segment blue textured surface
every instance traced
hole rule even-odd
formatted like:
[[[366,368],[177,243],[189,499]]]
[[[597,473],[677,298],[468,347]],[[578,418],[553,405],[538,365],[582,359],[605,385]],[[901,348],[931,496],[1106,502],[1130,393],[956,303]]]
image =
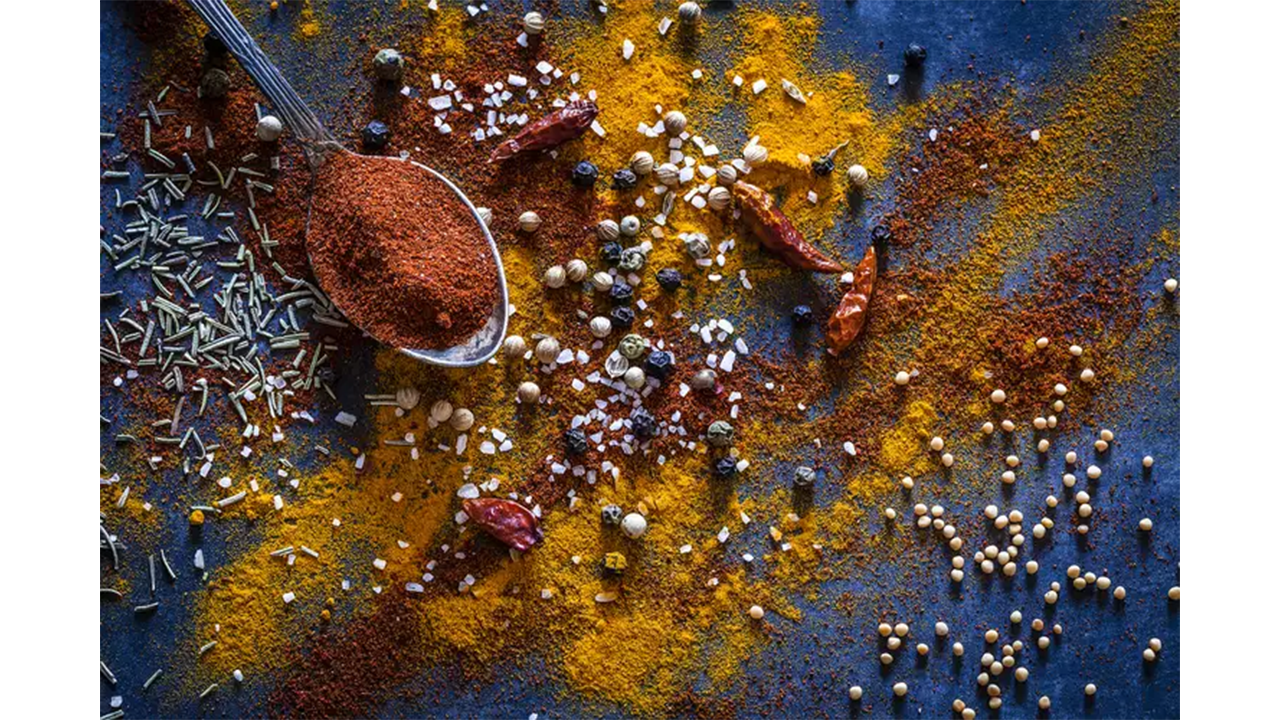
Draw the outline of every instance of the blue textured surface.
[[[1114,517],[1089,536],[1090,549],[1066,534],[1049,543],[1036,542],[1034,556],[1042,566],[1041,577],[967,583],[964,592],[954,593],[939,572],[920,578],[918,606],[900,610],[931,624],[931,608],[943,607],[952,629],[976,640],[977,630],[1015,610],[1065,624],[1066,635],[1050,654],[1028,653],[1033,691],[1010,692],[1000,716],[1035,717],[1035,697],[1046,693],[1054,698],[1052,716],[1167,717],[1179,715],[1179,624],[1176,605],[1165,602],[1165,589],[1177,584],[1179,481],[1178,339],[1176,314],[1154,315],[1173,329],[1144,363],[1160,383],[1137,408],[1118,401],[1122,411],[1108,425],[1125,441],[1101,463],[1113,481],[1106,489]],[[1135,8],[1094,2],[1031,3],[957,2],[929,3],[815,2],[826,24],[817,55],[837,66],[848,57],[895,72],[897,49],[915,40],[930,46],[929,71],[919,92],[925,96],[939,83],[967,76],[970,62],[987,74],[1011,78],[1027,96],[1053,73],[1083,68],[1093,48],[1079,38],[1099,34],[1108,20]],[[953,697],[975,702],[972,664],[981,647],[969,640],[963,670],[938,643],[929,662],[907,669],[909,655],[898,662],[892,675],[879,672],[874,645],[861,639],[874,630],[875,618],[843,616],[826,606],[804,607],[805,625],[748,662],[745,697],[753,698],[752,687],[776,689],[785,677],[796,687],[783,714],[790,717],[855,715],[843,691],[855,681],[868,691],[864,706],[876,715],[949,716]],[[193,697],[174,703],[173,694],[139,689],[153,670],[169,665],[191,620],[189,607],[167,607],[164,615],[135,620],[124,604],[103,604],[100,651],[122,682],[117,688],[102,683],[103,713],[111,695],[122,694],[128,717],[218,715],[233,716],[271,711],[260,705],[262,685],[244,694],[224,682],[216,704],[198,705]],[[532,669],[489,685],[461,687],[424,677],[439,702],[424,708],[398,701],[385,707],[388,714],[523,717],[536,710],[543,717],[571,717],[582,710],[552,686],[533,689],[526,681]],[[325,120],[333,121],[345,79],[358,76],[361,55],[338,47],[316,59],[292,40],[286,26],[265,22],[248,27]],[[125,28],[123,2],[102,5],[101,100],[104,123],[128,100],[133,69],[148,57],[147,48]],[[1154,205],[1146,201],[1151,188],[1177,185],[1177,161],[1110,190],[1110,198],[1093,196],[1078,211],[1081,218],[1113,202],[1126,207],[1124,224],[1149,227],[1176,224],[1177,195]],[[1107,569],[1131,594],[1127,604],[1101,599],[1102,594],[1065,592],[1056,610],[1043,615],[1038,598],[1070,564]],[[171,545],[180,577],[175,592],[195,591],[200,584],[190,569],[191,543],[180,516],[174,513]],[[1012,498],[1036,503],[1059,469],[1043,465],[1025,469],[1030,478]],[[860,590],[873,579],[887,584],[904,571],[888,561],[871,575],[824,589],[830,594]],[[369,377],[372,350],[348,352],[346,379]],[[1177,267],[1154,267],[1143,283],[1151,306],[1162,302],[1158,287]],[[336,23],[325,37],[343,38],[344,17],[373,10],[366,6],[337,4],[330,9]],[[1161,637],[1165,648],[1158,663],[1144,665],[1139,658],[1148,637]],[[1160,532],[1148,543],[1132,530],[1140,517],[1152,517]],[[146,288],[117,286],[104,256],[103,292],[122,288],[130,299]],[[220,542],[200,543],[212,566],[232,555]],[[890,702],[889,686],[904,678],[913,688],[904,702]],[[118,398],[104,388],[102,413],[109,418],[119,410]],[[1098,704],[1087,703],[1081,689],[1090,680],[1102,688]],[[1068,447],[1088,447],[1098,428],[1065,440]],[[103,456],[118,457],[111,429],[103,428]],[[128,558],[138,590],[146,558]],[[816,503],[834,501],[839,489],[829,486],[819,491]],[[1153,472],[1143,472],[1139,460],[1147,453],[1159,459]],[[879,92],[873,102],[886,107],[902,97]],[[356,397],[369,390],[356,380],[342,389]],[[1005,502],[996,487],[976,503]],[[112,199],[113,187],[104,182],[103,207]],[[1173,132],[1164,139],[1175,149],[1180,138]],[[1023,457],[1035,455],[1027,437]],[[1056,242],[1072,242],[1065,231]]]

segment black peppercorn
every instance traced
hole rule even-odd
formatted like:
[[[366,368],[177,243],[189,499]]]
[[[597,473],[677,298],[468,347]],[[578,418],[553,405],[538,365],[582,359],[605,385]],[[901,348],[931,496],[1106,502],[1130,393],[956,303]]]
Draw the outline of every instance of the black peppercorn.
[[[209,32],[204,35],[202,42],[205,51],[211,55],[222,55],[228,53],[228,48],[216,34]]]
[[[835,167],[834,159],[828,155],[820,158],[813,159],[811,163],[812,172],[816,175],[822,177],[829,176],[833,171]]]
[[[610,287],[609,293],[611,301],[616,305],[625,305],[631,303],[633,298],[633,290],[631,286],[625,282],[618,280]]]
[[[876,225],[871,232],[871,240],[878,246],[882,246],[892,240],[892,232],[887,226],[881,225]]]
[[[653,416],[643,409],[638,409],[631,415],[631,430],[633,435],[637,438],[643,440],[651,438],[656,434],[657,426]]]
[[[669,351],[655,350],[648,355],[645,362],[645,370],[647,375],[664,381],[669,375],[674,365],[674,357]]]
[[[596,165],[588,161],[581,161],[574,167],[571,177],[571,181],[574,186],[582,188],[590,188],[596,183],[598,176],[598,169]]]
[[[813,313],[811,308],[807,305],[798,305],[793,308],[792,315],[793,321],[796,325],[805,326],[811,324],[813,317]]]
[[[568,429],[564,434],[564,439],[568,453],[572,455],[581,455],[587,452],[588,448],[588,442],[584,431],[578,428]]]
[[[387,145],[390,135],[390,131],[387,125],[379,121],[374,120],[368,123],[362,131],[361,136],[363,147],[367,150],[381,150]]]
[[[623,250],[620,244],[613,242],[609,242],[603,244],[600,248],[599,253],[602,260],[610,264],[616,264],[620,260]]]
[[[609,318],[613,328],[622,330],[631,328],[635,320],[635,312],[629,307],[622,306],[613,308],[609,314]]]
[[[201,97],[205,99],[218,99],[226,96],[230,88],[230,77],[223,69],[211,68],[205,72],[201,79],[200,88]]]
[[[730,478],[735,476],[738,472],[736,459],[729,457],[722,457],[715,462],[714,469],[714,474],[720,478]]]
[[[907,67],[917,68],[923,65],[927,57],[927,52],[926,48],[916,43],[911,43],[904,52],[904,59]]]
[[[612,177],[612,187],[616,190],[629,190],[634,188],[638,182],[637,177],[633,171],[627,168],[623,168],[614,173]]]
[[[673,291],[681,287],[683,279],[682,275],[679,270],[672,268],[664,268],[657,273],[657,282],[664,290]]]

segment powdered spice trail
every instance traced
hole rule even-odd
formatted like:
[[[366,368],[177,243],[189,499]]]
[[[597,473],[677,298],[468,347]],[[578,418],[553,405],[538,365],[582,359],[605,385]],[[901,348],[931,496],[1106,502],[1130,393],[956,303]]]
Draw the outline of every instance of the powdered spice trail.
[[[322,287],[348,318],[382,342],[397,347],[438,350],[464,342],[486,324],[498,296],[497,268],[468,208],[449,187],[423,169],[395,159],[368,157],[342,152],[328,158],[317,174],[308,243],[314,271]]]

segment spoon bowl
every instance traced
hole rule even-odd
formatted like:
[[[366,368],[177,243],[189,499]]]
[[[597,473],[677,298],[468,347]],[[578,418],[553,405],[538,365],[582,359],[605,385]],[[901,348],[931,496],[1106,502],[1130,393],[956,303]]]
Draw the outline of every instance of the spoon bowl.
[[[313,172],[331,152],[352,152],[340,146],[221,0],[187,0],[191,6],[240,63],[298,139],[303,142]],[[496,354],[505,336],[507,328],[508,290],[500,254],[491,233],[474,205],[459,187],[442,173],[421,163],[409,161],[415,166],[429,173],[452,190],[468,209],[485,240],[497,272],[498,288],[497,299],[486,323],[462,343],[443,349],[411,348],[397,347],[398,351],[427,364],[448,367],[472,367],[486,362]],[[398,158],[363,155],[393,162],[403,162]],[[360,328],[378,340],[383,341],[365,328]]]

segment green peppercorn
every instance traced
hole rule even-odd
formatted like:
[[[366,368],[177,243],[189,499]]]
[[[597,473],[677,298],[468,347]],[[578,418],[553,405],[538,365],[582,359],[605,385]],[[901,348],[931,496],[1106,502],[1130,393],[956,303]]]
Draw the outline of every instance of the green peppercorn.
[[[635,360],[641,357],[645,352],[646,348],[646,344],[643,338],[637,334],[628,334],[622,338],[617,349],[621,355],[629,360]]]
[[[710,424],[707,430],[707,440],[709,444],[715,447],[727,447],[733,443],[734,435],[734,429],[731,424],[725,421],[717,420]]]

